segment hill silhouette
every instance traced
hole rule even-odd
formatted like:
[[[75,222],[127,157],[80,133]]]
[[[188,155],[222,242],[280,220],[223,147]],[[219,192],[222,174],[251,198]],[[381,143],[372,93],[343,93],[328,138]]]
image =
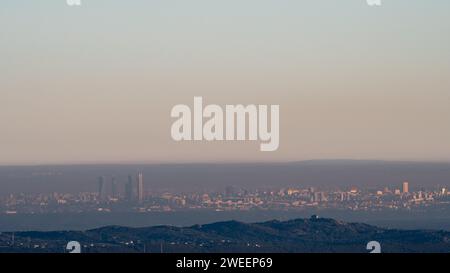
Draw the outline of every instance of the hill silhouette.
[[[117,226],[108,226],[84,231],[20,232],[13,233],[9,232],[0,234],[0,252],[64,252],[66,243],[73,240],[81,243],[83,252],[199,252],[207,253],[228,252],[284,252],[288,253],[297,252],[368,252],[365,245],[370,241],[379,241],[383,252],[450,252],[450,232],[433,230],[409,230],[387,229],[360,223],[348,223],[332,219],[313,217],[309,219],[297,219],[286,221],[279,221],[275,220],[259,223],[246,223],[235,221],[228,221],[187,227],[159,226],[136,228]]]

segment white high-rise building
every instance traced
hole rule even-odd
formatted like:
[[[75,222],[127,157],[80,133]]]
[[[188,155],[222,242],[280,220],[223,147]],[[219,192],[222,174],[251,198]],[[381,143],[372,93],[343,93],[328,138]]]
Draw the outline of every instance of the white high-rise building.
[[[403,193],[409,193],[409,182],[405,181],[404,183],[403,181]]]
[[[144,197],[144,191],[143,178],[143,174],[140,172],[137,177],[137,191],[138,201],[141,202],[143,201]]]

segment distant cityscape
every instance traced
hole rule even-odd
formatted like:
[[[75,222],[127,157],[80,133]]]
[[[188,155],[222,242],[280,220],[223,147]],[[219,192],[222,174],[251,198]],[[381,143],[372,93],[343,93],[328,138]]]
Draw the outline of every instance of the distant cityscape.
[[[393,186],[379,189],[362,189],[355,187],[344,189],[319,189],[314,187],[302,188],[297,187],[272,189],[245,189],[232,186],[227,186],[224,191],[196,192],[187,193],[179,192],[154,192],[146,190],[143,173],[139,173],[135,175],[129,175],[126,181],[119,182],[114,176],[109,177],[103,176],[98,177],[98,190],[94,192],[67,193],[33,194],[18,193],[0,197],[0,214],[29,214],[52,213],[117,212],[153,212],[196,210],[229,211],[250,210],[299,210],[311,208],[326,209],[335,209],[357,211],[408,210],[419,210],[432,207],[440,207],[447,208],[450,204],[450,193],[446,187],[436,187],[432,189],[421,188],[413,191],[409,182],[405,181]]]

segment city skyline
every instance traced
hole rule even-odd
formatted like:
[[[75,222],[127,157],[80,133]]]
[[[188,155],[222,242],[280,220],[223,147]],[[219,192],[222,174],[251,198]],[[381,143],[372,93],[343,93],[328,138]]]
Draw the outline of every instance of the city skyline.
[[[450,0],[360,0],[344,1],[322,0],[170,0],[60,0],[44,1],[2,0],[0,6],[0,253],[62,253],[58,259],[82,253],[142,253],[125,257],[143,261],[143,265],[180,271],[279,271],[284,266],[297,270],[302,257],[315,268],[353,267],[354,257],[327,262],[309,260],[309,253],[368,253],[357,257],[369,261],[379,253],[450,253]],[[389,258],[400,267],[443,263],[439,260],[411,262],[393,256]],[[50,262],[33,262],[49,255],[26,255],[25,262],[35,269],[49,267]],[[118,270],[116,259],[95,255],[99,268],[111,263]],[[137,262],[117,259],[125,270]],[[91,268],[77,262],[76,267]]]
[[[281,215],[312,214],[338,215],[351,220],[355,215],[362,214],[365,220],[376,221],[381,216],[380,224],[394,214],[404,219],[421,219],[415,225],[425,227],[427,217],[432,220],[434,215],[446,214],[450,200],[449,186],[421,187],[415,184],[411,190],[408,182],[404,181],[388,187],[365,188],[357,187],[337,188],[306,186],[308,187],[278,187],[246,189],[238,186],[227,186],[223,189],[185,192],[177,191],[139,191],[140,182],[139,173],[135,176],[137,184],[130,190],[135,193],[129,196],[128,181],[119,184],[125,186],[123,191],[113,192],[114,179],[106,192],[105,176],[99,177],[100,192],[64,193],[60,192],[32,194],[18,193],[0,196],[0,218],[16,216],[20,219],[29,215],[40,215],[49,219],[49,223],[30,222],[29,225],[37,227],[41,225],[57,229],[61,223],[50,219],[56,215],[78,215],[70,221],[72,226],[97,227],[92,223],[83,221],[84,217],[100,217],[116,225],[123,224],[134,226],[138,223],[159,223],[145,218],[147,214],[158,213],[158,218],[173,226],[184,221],[178,221],[175,213],[196,215],[203,222],[208,222],[228,212],[244,213],[261,220],[271,220],[267,217],[284,217]],[[3,223],[0,227],[0,232],[19,223],[12,218],[6,218],[13,220],[12,223]],[[140,220],[129,221],[126,217],[136,213],[143,214]],[[438,222],[440,228],[450,229],[449,224]],[[105,219],[106,215],[113,217]],[[402,225],[400,219],[397,224]]]
[[[381,186],[354,185],[350,186],[332,186],[308,184],[304,185],[279,186],[275,183],[270,186],[258,186],[246,188],[238,184],[223,185],[214,189],[170,190],[155,187],[151,177],[145,180],[142,172],[138,171],[127,176],[118,176],[114,174],[105,174],[93,179],[90,189],[76,192],[66,192],[60,191],[28,193],[22,192],[0,194],[0,218],[8,220],[0,225],[0,231],[20,230],[25,227],[40,230],[58,229],[67,225],[79,228],[93,228],[103,225],[125,225],[130,226],[167,224],[172,225],[206,223],[222,219],[227,220],[231,217],[248,221],[247,217],[259,221],[316,214],[337,217],[351,221],[359,221],[413,228],[432,226],[434,228],[449,229],[446,216],[439,221],[433,218],[447,212],[450,199],[450,184],[432,185],[423,185],[402,180],[398,180],[392,184]],[[60,221],[58,215],[72,215],[69,220]],[[29,221],[23,217],[33,217]],[[397,220],[391,219],[394,214]],[[48,219],[43,222],[38,219]]]

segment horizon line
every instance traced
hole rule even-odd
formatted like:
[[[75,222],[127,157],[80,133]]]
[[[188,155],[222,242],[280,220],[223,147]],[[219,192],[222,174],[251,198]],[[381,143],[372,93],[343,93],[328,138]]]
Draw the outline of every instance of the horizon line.
[[[84,166],[107,165],[213,165],[222,164],[226,165],[241,164],[288,164],[325,161],[336,162],[340,161],[355,162],[378,162],[401,163],[433,163],[450,164],[450,160],[443,160],[435,159],[437,160],[421,159],[366,159],[344,158],[323,158],[325,159],[281,160],[275,160],[271,161],[261,160],[245,160],[241,161],[237,160],[222,160],[188,161],[133,161],[91,161],[57,162],[40,162],[32,163],[34,162],[18,163],[0,163],[0,167],[23,167],[56,166]]]

